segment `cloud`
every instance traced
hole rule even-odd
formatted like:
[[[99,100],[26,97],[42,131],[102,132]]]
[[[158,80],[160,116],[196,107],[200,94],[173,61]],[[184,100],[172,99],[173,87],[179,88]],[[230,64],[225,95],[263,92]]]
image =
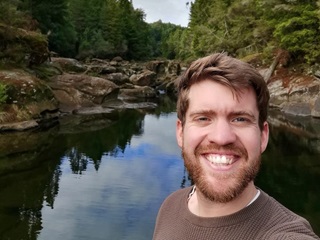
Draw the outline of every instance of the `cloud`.
[[[133,0],[133,4],[134,8],[139,8],[143,9],[146,14],[146,22],[151,23],[160,20],[165,23],[169,22],[177,25],[186,26],[188,25],[189,17],[189,9],[186,4],[189,0],[177,0],[179,1],[165,0],[160,1],[158,0]]]

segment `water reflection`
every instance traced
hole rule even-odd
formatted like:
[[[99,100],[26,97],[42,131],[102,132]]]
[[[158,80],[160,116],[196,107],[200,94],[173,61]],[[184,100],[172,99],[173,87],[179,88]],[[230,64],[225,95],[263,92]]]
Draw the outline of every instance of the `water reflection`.
[[[289,122],[290,116],[285,119],[277,114],[277,118],[270,121],[272,121],[270,138],[268,148],[263,157],[262,169],[258,177],[257,182],[263,189],[290,209],[299,214],[307,218],[312,224],[315,231],[320,235],[320,207],[319,203],[320,197],[320,186],[318,183],[320,179],[320,153],[319,149],[320,137],[320,121],[316,120],[293,118]]]
[[[0,239],[43,239],[47,240],[60,238],[68,240],[81,239],[151,239],[156,215],[161,202],[168,194],[177,189],[191,184],[180,157],[180,152],[175,140],[175,114],[168,100],[160,108],[150,112],[138,110],[117,111],[96,116],[67,116],[61,120],[60,125],[44,132],[13,133],[0,136]],[[309,219],[317,233],[320,234],[320,191],[318,183],[320,178],[319,143],[320,123],[288,120],[277,115],[270,119],[272,123],[269,147],[263,158],[262,170],[257,180],[258,185],[289,208]]]

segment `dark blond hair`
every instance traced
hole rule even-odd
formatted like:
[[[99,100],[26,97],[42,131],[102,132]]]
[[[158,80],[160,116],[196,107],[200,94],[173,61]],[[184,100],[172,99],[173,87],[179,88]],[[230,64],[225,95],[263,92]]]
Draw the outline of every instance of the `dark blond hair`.
[[[189,101],[188,94],[191,86],[196,83],[208,79],[219,83],[229,87],[236,96],[244,89],[251,88],[253,89],[256,95],[257,102],[257,106],[259,113],[259,126],[262,130],[264,122],[267,120],[268,113],[269,93],[266,83],[261,75],[249,64],[231,57],[223,53],[217,53],[194,61],[190,66],[178,80],[177,85],[178,91],[177,114],[183,126],[185,123],[185,116],[189,106]]]

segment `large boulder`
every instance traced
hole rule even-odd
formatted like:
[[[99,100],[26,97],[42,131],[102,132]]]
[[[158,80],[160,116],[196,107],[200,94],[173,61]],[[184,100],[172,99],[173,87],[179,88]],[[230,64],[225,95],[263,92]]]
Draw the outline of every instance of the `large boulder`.
[[[152,88],[147,86],[136,86],[135,88],[129,89],[120,89],[119,95],[119,99],[124,100],[138,101],[142,99],[153,98],[155,98],[157,95],[156,90]]]
[[[93,107],[101,104],[105,101],[112,98],[116,98],[119,90],[119,87],[114,83],[110,81],[103,78],[90,76],[82,74],[66,74],[68,73],[53,77],[49,83],[51,87],[56,98],[59,102],[61,111],[68,112],[84,107]]]
[[[155,82],[157,76],[155,72],[148,70],[146,70],[139,74],[135,74],[130,77],[130,81],[135,85],[142,86],[153,86]]]
[[[273,107],[278,108],[285,113],[293,115],[301,116],[305,116],[320,117],[320,81],[315,77],[308,75],[303,76],[299,74],[287,73],[283,75],[283,71],[281,75],[276,73],[272,78],[272,81],[268,85],[270,93],[270,106]]]
[[[156,76],[170,75],[177,76],[181,74],[181,66],[179,62],[175,61],[167,61],[169,60],[164,61],[154,60],[156,61],[151,61],[146,63],[146,69],[154,72],[158,75]]]
[[[72,58],[66,58],[52,57],[51,60],[52,64],[60,68],[63,72],[72,73],[82,73],[86,71],[87,70],[86,66],[85,66],[77,60]]]
[[[122,85],[130,82],[129,79],[129,77],[127,75],[120,72],[114,72],[116,73],[111,73],[106,75],[100,76],[106,79],[111,81],[117,85]]]

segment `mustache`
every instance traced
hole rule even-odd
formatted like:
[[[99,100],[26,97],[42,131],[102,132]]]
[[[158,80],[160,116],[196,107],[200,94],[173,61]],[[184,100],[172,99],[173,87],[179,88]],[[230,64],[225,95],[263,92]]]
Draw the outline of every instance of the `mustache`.
[[[229,152],[236,155],[247,158],[248,156],[248,154],[246,150],[243,146],[239,146],[232,143],[233,144],[224,145],[222,146],[214,143],[210,143],[206,145],[200,145],[196,147],[195,151],[195,155],[197,156],[207,152]]]

